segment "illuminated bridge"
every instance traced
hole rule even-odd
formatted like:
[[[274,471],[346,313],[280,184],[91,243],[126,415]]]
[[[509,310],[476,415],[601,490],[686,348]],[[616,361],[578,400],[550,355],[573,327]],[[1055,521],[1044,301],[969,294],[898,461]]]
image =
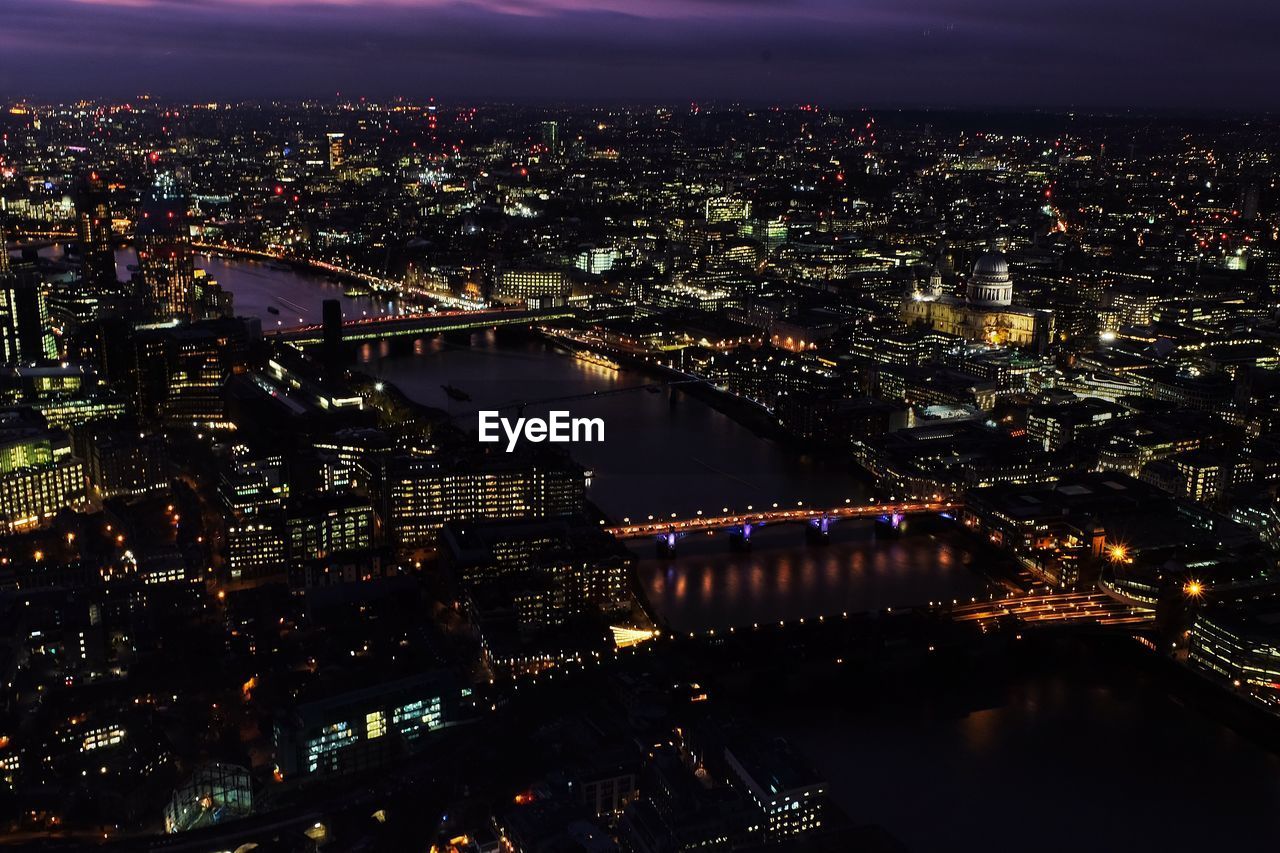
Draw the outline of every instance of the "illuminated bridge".
[[[883,520],[896,528],[903,518],[914,515],[952,513],[962,505],[956,502],[934,501],[873,504],[846,504],[831,508],[779,508],[718,515],[701,515],[685,518],[651,519],[647,521],[604,528],[617,539],[655,538],[673,553],[677,538],[692,533],[726,530],[743,542],[749,542],[753,530],[764,525],[787,523],[805,523],[819,536],[825,537],[830,524],[842,519],[870,518]]]
[[[552,308],[548,309],[496,309],[466,310],[402,315],[390,315],[345,321],[342,327],[344,341],[373,341],[396,337],[412,337],[443,332],[469,330],[508,325],[526,325],[575,317],[575,311],[570,308]],[[318,345],[323,339],[323,327],[320,323],[303,326],[265,331],[268,336],[300,345]]]

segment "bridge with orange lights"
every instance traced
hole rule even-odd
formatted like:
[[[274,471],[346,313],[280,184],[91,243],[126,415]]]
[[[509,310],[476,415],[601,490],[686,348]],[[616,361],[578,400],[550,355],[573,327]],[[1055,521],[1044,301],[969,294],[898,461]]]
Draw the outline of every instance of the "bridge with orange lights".
[[[952,514],[962,506],[959,502],[943,501],[912,501],[904,502],[859,504],[848,503],[833,507],[807,507],[800,505],[793,508],[773,508],[715,515],[700,514],[686,518],[650,518],[643,522],[623,524],[604,528],[617,539],[655,538],[672,550],[680,536],[702,532],[728,531],[741,541],[748,542],[752,531],[761,526],[788,523],[806,523],[818,536],[825,537],[831,523],[845,519],[880,519],[895,528],[908,516]]]

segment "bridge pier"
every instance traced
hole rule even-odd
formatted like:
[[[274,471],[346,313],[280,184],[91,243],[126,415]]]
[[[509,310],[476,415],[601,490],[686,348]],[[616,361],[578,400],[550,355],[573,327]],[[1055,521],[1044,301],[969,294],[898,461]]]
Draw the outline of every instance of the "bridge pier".
[[[751,550],[751,538],[753,530],[760,525],[749,523],[745,523],[736,527],[730,528],[729,533],[729,538],[731,550],[742,552],[746,552]]]
[[[901,535],[904,529],[905,516],[900,512],[894,512],[882,515],[877,517],[875,523],[875,531],[877,535],[881,535],[891,538],[896,538]]]
[[[660,534],[656,538],[657,553],[659,557],[675,557],[677,550],[677,543],[679,536],[673,529]]]
[[[830,526],[835,520],[834,518],[823,516],[816,518],[810,519],[806,525],[805,529],[807,541],[811,544],[818,545],[823,545],[829,543],[830,539]]]

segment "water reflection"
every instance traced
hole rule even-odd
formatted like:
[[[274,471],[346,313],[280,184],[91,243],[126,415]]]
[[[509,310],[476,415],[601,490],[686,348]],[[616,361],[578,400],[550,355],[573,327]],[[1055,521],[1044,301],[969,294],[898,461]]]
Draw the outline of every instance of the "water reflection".
[[[981,696],[949,696],[936,703],[913,698],[904,703],[869,694],[846,708],[804,706],[766,715],[769,728],[786,736],[830,783],[831,796],[855,821],[881,824],[910,850],[979,849],[996,851],[1165,850],[1260,850],[1274,847],[1274,816],[1280,808],[1280,759],[1215,721],[1172,700],[1156,680],[1139,671],[1092,659],[1062,670],[1052,664]]]
[[[941,599],[963,599],[987,594],[986,584],[971,571],[963,534],[943,531],[889,540],[876,538],[869,522],[852,522],[833,531],[832,543],[822,546],[807,545],[801,527],[778,527],[755,534],[751,553],[733,553],[725,536],[682,539],[679,554],[673,558],[656,558],[653,542],[633,542],[639,581],[656,613],[674,631],[692,631],[860,611],[910,606]]]

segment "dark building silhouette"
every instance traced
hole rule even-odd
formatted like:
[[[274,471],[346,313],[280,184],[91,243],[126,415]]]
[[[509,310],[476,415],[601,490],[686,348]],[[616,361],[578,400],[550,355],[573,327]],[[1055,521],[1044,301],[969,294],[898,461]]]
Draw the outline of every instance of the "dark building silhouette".
[[[109,193],[106,182],[98,171],[91,170],[80,177],[75,186],[74,195],[78,248],[81,259],[81,269],[83,284],[90,290],[114,289],[118,283],[115,264]]]
[[[331,371],[337,371],[341,369],[343,358],[343,334],[342,330],[343,318],[341,303],[335,299],[326,299],[322,305],[322,323],[323,329],[322,360],[326,370]]]

